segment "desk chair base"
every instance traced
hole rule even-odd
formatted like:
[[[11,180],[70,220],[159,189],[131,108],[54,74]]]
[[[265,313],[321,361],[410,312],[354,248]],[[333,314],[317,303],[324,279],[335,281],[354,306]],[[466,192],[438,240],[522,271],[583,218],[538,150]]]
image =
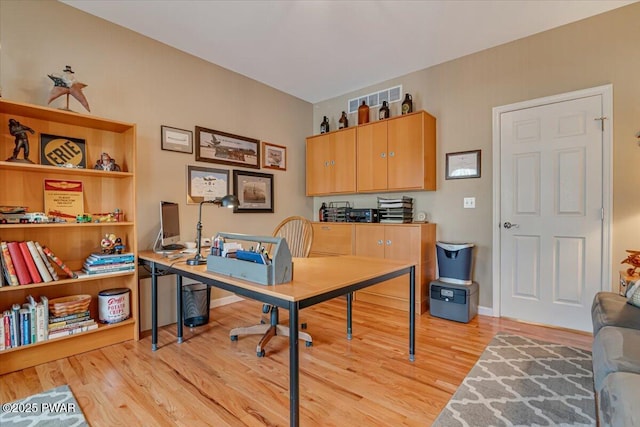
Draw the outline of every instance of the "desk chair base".
[[[264,349],[271,338],[278,335],[281,336],[289,337],[290,329],[289,327],[278,324],[279,318],[278,307],[270,307],[271,319],[270,324],[260,324],[247,327],[240,327],[232,329],[229,334],[231,341],[237,341],[239,335],[263,335],[256,348],[257,357],[262,357],[266,354]],[[305,341],[305,345],[308,347],[312,346],[312,337],[306,332],[299,331],[298,334],[299,339]]]

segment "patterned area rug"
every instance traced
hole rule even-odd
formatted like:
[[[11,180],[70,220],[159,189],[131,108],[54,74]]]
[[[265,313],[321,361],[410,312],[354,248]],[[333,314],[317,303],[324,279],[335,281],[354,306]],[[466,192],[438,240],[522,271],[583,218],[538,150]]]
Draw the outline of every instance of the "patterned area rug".
[[[497,334],[490,343],[433,425],[438,427],[489,426],[596,426],[591,353],[583,350],[507,334]]]
[[[69,386],[65,385],[14,402],[3,403],[0,412],[0,426],[5,427],[36,427],[72,427],[89,426]]]

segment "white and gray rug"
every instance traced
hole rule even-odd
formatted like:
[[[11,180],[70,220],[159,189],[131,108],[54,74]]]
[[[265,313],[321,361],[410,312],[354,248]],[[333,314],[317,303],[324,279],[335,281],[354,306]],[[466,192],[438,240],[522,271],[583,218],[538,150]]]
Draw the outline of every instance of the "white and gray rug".
[[[89,426],[69,386],[65,385],[14,402],[2,403],[0,413],[0,426],[5,427],[80,427]]]
[[[437,427],[490,426],[596,426],[591,353],[580,349],[540,341],[513,335],[500,333],[495,336],[449,402],[432,425]]]

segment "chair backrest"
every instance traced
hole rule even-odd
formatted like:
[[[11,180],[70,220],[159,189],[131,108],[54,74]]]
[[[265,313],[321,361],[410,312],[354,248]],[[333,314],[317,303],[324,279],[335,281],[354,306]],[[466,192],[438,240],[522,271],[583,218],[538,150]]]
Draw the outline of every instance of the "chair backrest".
[[[273,233],[273,237],[281,237],[285,238],[290,251],[293,257],[308,257],[311,248],[313,237],[313,231],[311,222],[306,218],[299,216],[292,216],[283,220],[275,229]]]

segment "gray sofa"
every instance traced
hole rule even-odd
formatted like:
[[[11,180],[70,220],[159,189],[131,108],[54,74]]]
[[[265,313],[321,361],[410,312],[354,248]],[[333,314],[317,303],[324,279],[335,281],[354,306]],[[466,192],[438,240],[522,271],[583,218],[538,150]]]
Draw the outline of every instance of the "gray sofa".
[[[593,369],[599,426],[640,426],[640,308],[627,303],[627,299],[615,293],[609,292],[600,292],[595,296],[592,308],[592,317],[594,338],[593,347]]]

